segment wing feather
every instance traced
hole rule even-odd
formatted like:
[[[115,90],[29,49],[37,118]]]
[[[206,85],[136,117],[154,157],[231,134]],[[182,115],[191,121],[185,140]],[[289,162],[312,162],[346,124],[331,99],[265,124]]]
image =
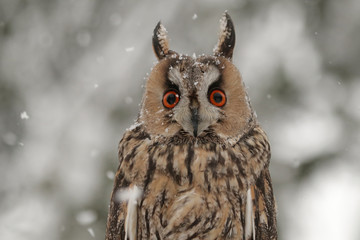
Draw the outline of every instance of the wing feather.
[[[255,229],[253,239],[271,239],[269,240],[277,239],[276,220],[276,205],[273,193],[273,190],[269,171],[266,167],[263,171],[259,178],[256,182],[251,188],[251,193],[253,209],[253,225]]]

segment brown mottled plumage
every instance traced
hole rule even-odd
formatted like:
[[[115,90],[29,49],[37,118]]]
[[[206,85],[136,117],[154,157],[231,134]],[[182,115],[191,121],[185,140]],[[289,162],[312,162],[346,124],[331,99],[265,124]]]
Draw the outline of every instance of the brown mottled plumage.
[[[136,124],[130,129],[126,131],[119,145],[119,155],[120,165],[116,174],[108,218],[106,240],[134,239],[277,239],[275,203],[269,171],[270,147],[266,135],[257,122],[247,97],[240,73],[231,61],[235,38],[234,28],[229,16],[226,12],[221,20],[220,37],[213,56],[188,57],[169,50],[165,28],[159,23],[154,30],[153,47],[159,62],[152,71],[148,80],[140,114]],[[221,90],[225,95],[210,100],[213,90]],[[163,96],[173,90],[176,94],[167,99]],[[164,101],[175,104],[169,108]],[[220,102],[224,97],[226,101]]]

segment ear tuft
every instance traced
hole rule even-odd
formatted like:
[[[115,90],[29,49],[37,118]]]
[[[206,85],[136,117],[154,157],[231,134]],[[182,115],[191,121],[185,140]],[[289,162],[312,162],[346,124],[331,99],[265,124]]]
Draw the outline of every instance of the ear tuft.
[[[169,52],[169,48],[167,35],[167,31],[160,21],[159,21],[154,30],[153,35],[152,41],[153,43],[153,49],[158,59],[159,60],[163,59]]]
[[[233,23],[228,13],[226,12],[225,12],[220,20],[220,28],[219,39],[217,44],[214,49],[214,55],[219,56],[223,56],[230,59],[232,58],[234,46],[235,44],[235,32]]]

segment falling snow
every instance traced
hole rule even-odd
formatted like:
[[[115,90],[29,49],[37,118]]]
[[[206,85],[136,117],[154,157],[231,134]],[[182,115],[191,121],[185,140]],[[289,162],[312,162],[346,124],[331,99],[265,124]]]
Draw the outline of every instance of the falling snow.
[[[30,118],[26,111],[25,111],[20,114],[20,118],[26,120]]]
[[[117,201],[122,202],[136,202],[142,194],[142,192],[141,188],[140,188],[135,185],[135,186],[127,188],[122,189],[120,190],[116,193],[116,197]]]
[[[95,238],[95,234],[93,229],[92,228],[88,228],[87,230],[91,236],[91,237]]]
[[[135,50],[135,47],[127,47],[129,48],[125,48],[126,53],[127,52],[131,52]]]
[[[113,180],[115,176],[115,173],[112,171],[107,171],[106,174],[107,178],[111,180]]]
[[[98,216],[97,215],[95,211],[91,210],[85,210],[78,213],[77,212],[76,218],[77,222],[82,225],[88,225],[95,222],[96,221]]]

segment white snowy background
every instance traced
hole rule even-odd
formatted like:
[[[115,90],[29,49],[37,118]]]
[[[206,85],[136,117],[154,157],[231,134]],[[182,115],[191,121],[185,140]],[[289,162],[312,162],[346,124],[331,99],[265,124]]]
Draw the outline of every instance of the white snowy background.
[[[272,1],[258,0],[223,1],[207,0],[186,1],[76,0],[0,0],[0,240],[67,240],[104,239],[106,218],[114,174],[117,167],[117,145],[125,129],[132,124],[137,115],[146,77],[156,60],[151,47],[152,30],[160,19],[169,31],[171,48],[182,53],[211,53],[216,42],[220,16],[227,9],[235,23],[237,38],[233,61],[241,71],[260,121],[269,135],[273,152],[271,170],[279,209],[278,221],[279,239],[304,240],[333,239],[360,240],[360,234],[360,73],[360,0],[276,0]]]

